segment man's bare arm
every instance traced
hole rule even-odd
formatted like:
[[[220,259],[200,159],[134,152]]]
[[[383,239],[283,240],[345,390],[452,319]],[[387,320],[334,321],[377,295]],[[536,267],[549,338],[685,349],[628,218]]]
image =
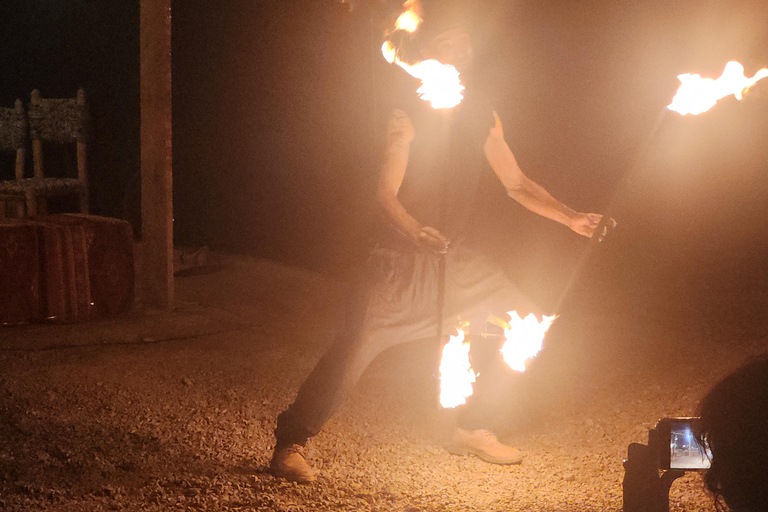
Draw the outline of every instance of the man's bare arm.
[[[385,154],[377,189],[377,201],[385,216],[397,230],[416,243],[425,244],[430,249],[441,253],[446,250],[449,241],[433,228],[424,226],[409,214],[397,197],[399,189],[405,176],[408,160],[410,143],[414,137],[414,129],[410,120],[405,113],[399,110],[394,110],[390,117],[387,128]]]
[[[494,111],[495,125],[491,130],[484,147],[486,158],[497,176],[505,187],[507,194],[529,210],[542,216],[558,222],[570,228],[575,232],[584,236],[591,237],[602,216],[598,214],[576,212],[550,195],[545,189],[524,175],[504,138],[502,125],[498,115]]]

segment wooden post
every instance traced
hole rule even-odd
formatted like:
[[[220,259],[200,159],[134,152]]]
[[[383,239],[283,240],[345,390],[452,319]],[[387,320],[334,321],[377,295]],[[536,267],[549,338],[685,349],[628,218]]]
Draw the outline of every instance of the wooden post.
[[[15,180],[21,180],[24,178],[24,170],[26,154],[24,145],[16,150],[17,154],[15,165]],[[17,118],[15,119],[23,119],[24,113],[23,106],[21,100],[17,98],[14,107],[14,113]]]
[[[77,156],[78,180],[83,183],[83,188],[79,196],[79,200],[80,212],[84,214],[89,213],[88,175],[87,170],[87,143],[85,137],[78,137],[76,144]],[[86,99],[84,90],[81,87],[77,92],[77,104],[81,109],[86,109]]]
[[[33,135],[32,141],[33,157],[33,175],[35,179],[41,179],[44,177],[43,172],[43,158],[42,143],[40,139],[40,134],[36,135]],[[40,92],[36,89],[31,92],[31,105],[40,106]]]
[[[142,207],[141,302],[150,307],[170,308],[173,304],[173,217],[172,202],[171,53],[171,0],[140,0],[140,41],[141,59],[140,63],[141,97],[141,173]]]

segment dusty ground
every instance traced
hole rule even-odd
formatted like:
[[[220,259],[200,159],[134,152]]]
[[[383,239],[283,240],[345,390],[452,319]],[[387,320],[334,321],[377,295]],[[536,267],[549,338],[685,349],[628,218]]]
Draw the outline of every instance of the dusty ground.
[[[586,305],[563,312],[534,366],[518,379],[509,410],[500,411],[501,438],[521,448],[526,458],[521,466],[499,467],[472,458],[450,456],[441,446],[451,427],[452,416],[434,406],[433,346],[408,344],[383,355],[366,373],[348,403],[309,447],[308,458],[320,475],[317,483],[303,486],[277,481],[266,473],[276,415],[291,402],[296,389],[334,335],[341,321],[342,285],[310,273],[262,260],[228,257],[219,272],[178,278],[179,308],[167,313],[136,311],[118,318],[79,325],[38,325],[0,329],[0,511],[183,510],[370,511],[620,510],[622,463],[629,442],[643,442],[658,417],[691,414],[708,387],[752,355],[765,351],[766,332],[712,321],[708,312],[685,310],[685,297],[636,296],[632,304],[612,304],[610,310]],[[672,487],[672,510],[713,510],[696,474],[689,474]]]

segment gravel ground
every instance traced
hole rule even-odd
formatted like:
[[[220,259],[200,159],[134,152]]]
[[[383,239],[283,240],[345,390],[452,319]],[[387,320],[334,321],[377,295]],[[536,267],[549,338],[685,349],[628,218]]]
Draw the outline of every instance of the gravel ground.
[[[611,314],[587,307],[563,313],[533,366],[517,379],[508,405],[498,412],[500,438],[522,449],[523,465],[503,467],[449,454],[442,447],[453,426],[454,413],[435,406],[434,346],[408,344],[386,353],[373,364],[338,415],[308,447],[308,460],[320,472],[317,483],[301,486],[273,479],[267,472],[276,415],[290,403],[298,387],[339,327],[344,286],[317,275],[262,260],[228,257],[217,271],[177,279],[179,306],[174,312],[136,311],[118,318],[79,325],[39,325],[0,329],[0,511],[200,510],[349,511],[510,511],[621,510],[622,459],[630,442],[645,442],[648,430],[660,416],[691,415],[703,394],[719,378],[765,348],[766,338],[751,331],[723,333],[704,318],[662,306],[653,311],[615,307]],[[671,510],[713,510],[711,498],[702,491],[699,474],[690,473],[672,486]]]

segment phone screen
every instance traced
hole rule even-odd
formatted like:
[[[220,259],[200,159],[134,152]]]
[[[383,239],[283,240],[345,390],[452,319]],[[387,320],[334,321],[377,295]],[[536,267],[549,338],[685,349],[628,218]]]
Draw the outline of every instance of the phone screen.
[[[708,448],[704,448],[699,444],[697,439],[691,429],[691,424],[687,421],[673,421],[670,425],[670,434],[669,438],[670,446],[670,454],[669,467],[672,469],[706,469],[710,467],[711,453]]]

